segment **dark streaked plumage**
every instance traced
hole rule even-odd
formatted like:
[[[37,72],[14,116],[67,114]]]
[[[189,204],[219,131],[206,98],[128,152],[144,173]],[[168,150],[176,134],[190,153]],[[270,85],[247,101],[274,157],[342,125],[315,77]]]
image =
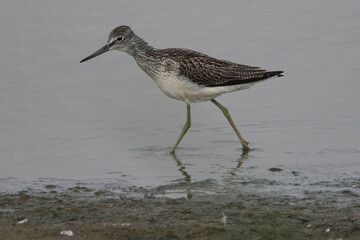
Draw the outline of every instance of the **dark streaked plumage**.
[[[186,49],[181,49],[171,48],[169,49],[159,50],[168,55],[172,59],[179,62],[180,66],[179,70],[181,75],[182,74],[192,80],[193,82],[206,87],[212,87],[225,86],[248,83],[265,79],[282,73],[281,71],[273,72],[268,72],[259,68],[235,63],[229,61],[217,59],[210,56]]]

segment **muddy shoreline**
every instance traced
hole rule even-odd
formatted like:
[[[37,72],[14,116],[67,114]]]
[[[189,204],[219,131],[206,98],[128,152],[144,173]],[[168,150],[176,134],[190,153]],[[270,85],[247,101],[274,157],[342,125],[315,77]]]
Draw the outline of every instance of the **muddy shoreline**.
[[[350,200],[347,204],[339,204],[335,198],[328,198],[323,193],[309,194],[303,198],[265,194],[240,193],[232,194],[194,194],[187,198],[172,199],[165,196],[155,196],[159,189],[152,191],[156,194],[149,194],[149,190],[141,189],[136,192],[143,191],[143,197],[135,197],[124,194],[120,194],[105,190],[94,190],[84,187],[74,187],[61,192],[56,190],[56,186],[48,186],[47,191],[33,192],[28,190],[10,194],[0,194],[0,239],[360,239],[360,204],[357,197],[350,194]],[[59,233],[65,230],[71,230],[75,236],[64,236]],[[224,213],[227,219],[224,225]],[[25,223],[20,222],[25,219]]]

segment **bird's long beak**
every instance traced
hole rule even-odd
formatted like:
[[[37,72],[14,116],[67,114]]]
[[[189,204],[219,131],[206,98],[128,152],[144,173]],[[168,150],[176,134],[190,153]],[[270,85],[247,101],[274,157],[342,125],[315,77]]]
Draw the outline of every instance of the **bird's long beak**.
[[[110,50],[109,46],[107,45],[105,45],[105,46],[101,48],[89,56],[80,61],[80,63],[84,62],[95,57],[104,53]]]

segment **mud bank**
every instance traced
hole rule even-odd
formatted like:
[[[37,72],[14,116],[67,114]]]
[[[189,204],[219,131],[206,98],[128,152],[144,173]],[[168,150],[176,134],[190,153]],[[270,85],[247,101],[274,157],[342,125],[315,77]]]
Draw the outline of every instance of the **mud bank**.
[[[112,192],[105,190],[95,190],[80,186],[67,189],[61,192],[57,190],[55,186],[48,186],[46,191],[36,193],[29,190],[11,194],[0,194],[0,239],[7,239],[164,239],[338,239],[360,239],[360,203],[356,200],[359,196],[353,196],[348,191],[341,194],[350,194],[351,201],[345,204],[340,204],[333,198],[325,197],[325,193],[309,194],[303,198],[246,193],[242,194],[194,194],[184,198],[172,199],[165,196],[157,195],[158,188],[152,192],[137,189],[137,194],[143,193],[143,197],[136,197]],[[59,233],[65,230],[71,230],[74,235],[70,237]]]

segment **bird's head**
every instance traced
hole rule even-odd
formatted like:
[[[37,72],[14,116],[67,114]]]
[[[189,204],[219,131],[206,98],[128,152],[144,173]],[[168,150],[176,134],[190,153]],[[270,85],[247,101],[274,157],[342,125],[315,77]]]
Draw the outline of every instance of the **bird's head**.
[[[122,26],[116,27],[116,28],[112,30],[108,37],[108,40],[105,46],[104,46],[89,56],[80,61],[80,62],[84,62],[102,54],[111,50],[117,50],[127,52],[129,52],[133,42],[134,33],[131,29],[130,27],[124,25]]]

